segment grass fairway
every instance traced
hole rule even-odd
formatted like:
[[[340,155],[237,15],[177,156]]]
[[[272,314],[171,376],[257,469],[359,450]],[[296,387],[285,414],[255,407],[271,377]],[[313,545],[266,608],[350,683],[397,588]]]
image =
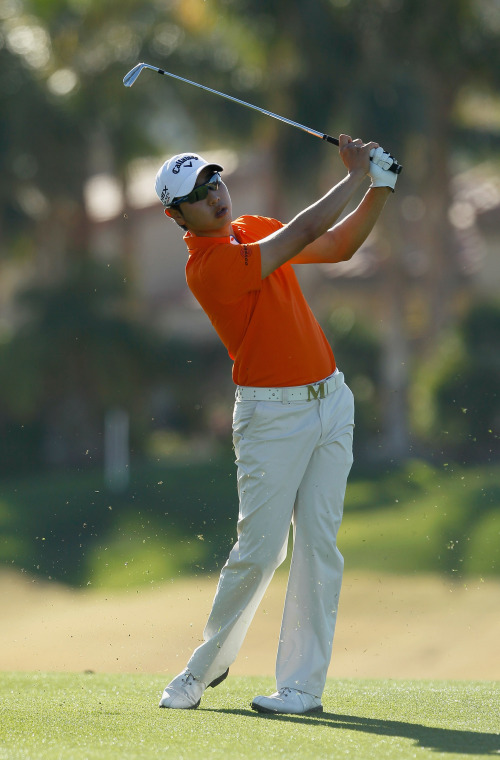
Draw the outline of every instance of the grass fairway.
[[[145,760],[161,758],[180,760],[201,760],[209,757],[230,760],[279,758],[309,760],[332,758],[402,760],[413,758],[481,758],[500,754],[499,711],[500,684],[496,682],[458,681],[329,680],[323,699],[325,713],[315,716],[260,716],[248,707],[253,695],[273,691],[273,681],[268,678],[231,677],[216,689],[207,692],[198,711],[159,710],[157,704],[166,679],[147,675],[52,674],[37,673],[0,673],[0,760]]]

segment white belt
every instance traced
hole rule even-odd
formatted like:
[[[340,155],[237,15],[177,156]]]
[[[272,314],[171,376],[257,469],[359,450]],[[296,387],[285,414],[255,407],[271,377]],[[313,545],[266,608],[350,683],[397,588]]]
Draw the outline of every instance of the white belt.
[[[309,401],[323,399],[329,394],[338,389],[344,382],[344,374],[335,369],[334,374],[322,381],[308,385],[270,388],[264,387],[259,387],[237,386],[235,396],[236,400],[279,401],[283,403],[287,403],[293,401]]]

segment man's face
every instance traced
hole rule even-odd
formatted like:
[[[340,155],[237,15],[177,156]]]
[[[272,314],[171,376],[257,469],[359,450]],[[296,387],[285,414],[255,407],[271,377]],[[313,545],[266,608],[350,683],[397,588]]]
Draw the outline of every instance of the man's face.
[[[173,219],[193,233],[200,236],[219,237],[231,234],[232,210],[231,200],[226,185],[221,181],[217,190],[209,189],[207,198],[193,203],[184,202],[175,207],[169,209],[170,214]],[[198,175],[195,188],[208,182],[214,173],[213,167],[205,167]]]

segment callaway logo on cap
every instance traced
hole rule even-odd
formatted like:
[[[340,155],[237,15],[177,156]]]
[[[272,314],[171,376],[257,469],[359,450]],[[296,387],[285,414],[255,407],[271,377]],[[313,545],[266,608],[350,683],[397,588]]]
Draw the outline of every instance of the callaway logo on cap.
[[[156,192],[163,205],[167,207],[173,202],[175,198],[180,198],[190,193],[194,188],[198,175],[205,167],[209,166],[218,171],[222,171],[223,167],[217,164],[208,162],[199,155],[191,153],[182,153],[174,156],[167,160],[160,169],[156,176],[155,186]]]

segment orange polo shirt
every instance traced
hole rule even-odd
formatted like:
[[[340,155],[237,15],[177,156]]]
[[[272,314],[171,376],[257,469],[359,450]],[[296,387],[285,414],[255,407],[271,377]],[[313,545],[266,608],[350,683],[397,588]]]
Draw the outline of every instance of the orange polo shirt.
[[[233,361],[233,379],[236,384],[245,386],[278,387],[310,384],[329,376],[335,369],[334,355],[326,337],[304,298],[291,264],[287,262],[262,280],[259,241],[282,227],[280,221],[256,216],[242,216],[232,223],[233,229],[240,243],[229,237],[199,237],[187,232],[184,238],[190,252],[185,272],[188,286],[208,316]]]

